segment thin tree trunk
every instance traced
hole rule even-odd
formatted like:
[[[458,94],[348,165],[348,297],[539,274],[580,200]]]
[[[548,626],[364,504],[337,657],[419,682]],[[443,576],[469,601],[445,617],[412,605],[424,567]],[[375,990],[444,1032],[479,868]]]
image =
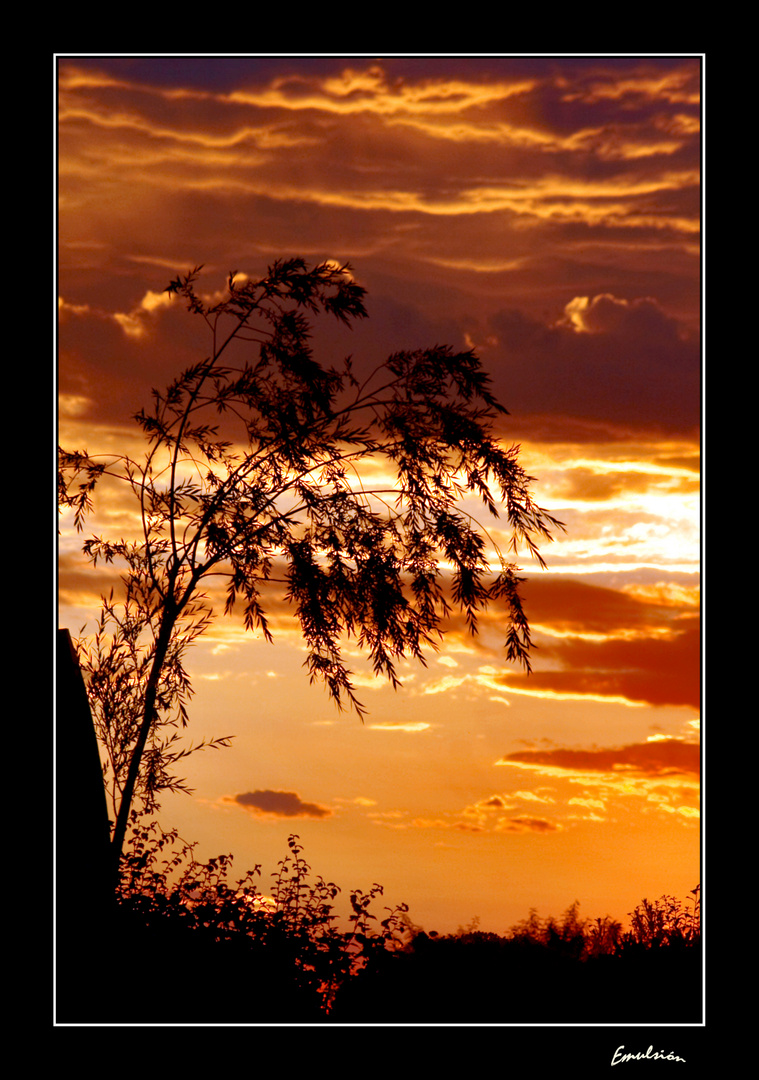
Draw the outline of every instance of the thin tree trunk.
[[[137,741],[132,755],[120,804],[111,845],[112,865],[112,879],[114,890],[118,882],[119,868],[130,813],[145,747],[156,715],[156,702],[159,683],[176,619],[176,613],[169,611],[167,606],[156,643],[156,648],[146,690],[143,717]]]

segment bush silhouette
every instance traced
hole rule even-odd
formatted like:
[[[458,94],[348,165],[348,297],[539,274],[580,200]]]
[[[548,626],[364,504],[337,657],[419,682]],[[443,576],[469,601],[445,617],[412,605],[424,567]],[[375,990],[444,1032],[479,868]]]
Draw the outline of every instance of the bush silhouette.
[[[312,874],[296,835],[291,836],[268,891],[263,891],[260,865],[231,883],[232,857],[226,854],[200,864],[194,857],[194,846],[133,815],[112,928],[101,947],[129,958],[121,977],[108,985],[108,991],[88,973],[65,972],[59,986],[59,1019],[70,1022],[271,1024],[278,1023],[362,1024],[697,1023],[701,1014],[701,975],[698,889],[690,908],[669,897],[637,906],[629,932],[610,919],[583,920],[575,903],[558,919],[540,919],[535,912],[503,935],[466,928],[443,936],[414,927],[404,904],[375,913],[384,891],[379,885],[349,893],[350,914],[339,919],[335,907],[340,887]],[[667,936],[646,931],[648,925],[670,927]],[[653,912],[647,923],[640,915]]]

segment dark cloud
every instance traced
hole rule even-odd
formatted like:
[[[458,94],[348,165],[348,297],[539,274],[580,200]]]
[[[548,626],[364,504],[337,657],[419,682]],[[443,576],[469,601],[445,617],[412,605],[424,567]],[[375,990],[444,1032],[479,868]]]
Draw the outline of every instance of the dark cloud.
[[[677,706],[700,709],[701,641],[699,612],[687,589],[680,594],[653,586],[639,594],[565,578],[536,576],[526,579],[521,590],[537,647],[533,655],[533,670],[529,675],[513,667],[491,677],[508,695],[508,691],[619,699],[658,707]],[[503,612],[495,605],[478,615],[479,635],[472,637],[464,617],[455,611],[445,618],[444,629],[447,645],[458,643],[488,659],[503,657]]]
[[[516,817],[509,819],[499,826],[499,831],[516,832],[530,832],[543,833],[559,831],[560,826],[555,823],[543,819],[524,817]]]
[[[640,593],[591,584],[567,577],[534,575],[525,579],[521,587],[526,610],[533,626],[543,626],[567,635],[561,638],[542,636],[536,660],[551,659],[567,665],[576,664],[580,669],[591,668],[614,670],[621,666],[631,670],[640,667],[669,668],[678,655],[697,685],[700,656],[699,619],[695,601],[689,601],[689,592],[680,593],[653,586]],[[445,628],[448,637],[460,637],[476,648],[479,640],[469,637],[464,618],[455,612],[446,619]],[[480,631],[497,634],[502,624],[503,615],[495,606],[479,615]],[[544,672],[546,680],[560,672]],[[539,673],[534,673],[529,684],[534,685]],[[490,647],[481,641],[482,649]]]
[[[575,424],[622,424],[690,432],[698,421],[699,207],[699,58],[337,57],[62,57],[60,61],[60,288],[65,301],[112,313],[128,313],[148,289],[161,290],[173,274],[200,261],[224,275],[232,266],[258,274],[272,258],[291,254],[349,259],[370,291],[371,335],[379,348],[399,339],[402,348],[446,342],[457,348],[472,322],[500,341],[482,356],[495,375],[498,390],[524,430],[527,416],[571,417]],[[150,386],[182,366],[185,343],[181,331],[162,316],[168,340],[120,342],[115,324],[63,328],[62,389],[84,382],[96,390],[100,415],[106,422],[122,400],[139,409]],[[568,303],[587,298],[583,312],[561,325]]]
[[[651,299],[633,298],[629,301],[608,295],[580,298],[586,306],[568,299],[564,318],[553,325],[517,310],[503,310],[492,317],[486,335],[495,333],[499,346],[480,349],[490,368],[500,396],[513,415],[561,414],[592,424],[599,423],[682,434],[695,432],[700,420],[701,362],[699,338],[667,314]]]
[[[673,625],[682,618],[693,614],[693,608],[675,600],[669,601],[665,593],[661,599],[565,578],[535,576],[526,580],[522,589],[532,622],[550,624],[558,629],[610,634],[616,631],[633,629],[639,631],[647,629],[657,632]]]
[[[631,744],[619,748],[567,749],[518,751],[507,755],[499,761],[499,765],[522,764],[559,768],[572,772],[634,773],[639,776],[659,777],[680,775],[697,777],[700,773],[700,748],[698,744],[685,742],[677,739],[659,739],[650,742]]]
[[[571,639],[541,647],[541,656],[559,661],[564,667],[563,671],[533,672],[526,683],[524,675],[508,676],[504,682],[516,687],[516,680],[532,689],[592,696],[615,697],[659,707],[683,706],[698,710],[700,706],[700,631],[694,619],[694,624],[664,638],[653,636],[641,638],[594,641]]]
[[[534,671],[529,676],[516,673],[499,677],[504,692],[524,690],[529,692],[604,699],[623,699],[629,702],[657,707],[686,707],[698,710],[700,706],[697,655],[697,645],[694,641],[689,659],[692,663],[683,671],[667,665],[668,660],[679,661],[676,650],[668,650],[659,643],[656,657],[641,658],[634,648],[627,649],[624,655],[612,657],[600,647],[595,648],[592,659],[597,666],[563,671]],[[614,671],[609,665],[615,660],[621,666],[626,661],[639,664],[638,669]],[[568,648],[551,650],[569,663],[576,650]],[[656,670],[646,670],[641,666],[646,659],[653,659]],[[622,650],[614,650],[618,655]]]
[[[686,600],[668,599],[666,592],[641,596],[572,580],[530,578],[524,585],[525,606],[532,625],[560,630],[563,636],[541,635],[534,658],[535,666],[530,676],[513,670],[495,677],[505,689],[594,697],[619,698],[660,707],[681,706],[699,710],[701,702],[701,638],[699,613]],[[484,627],[496,624],[486,615],[482,621]]]
[[[511,832],[526,833],[524,832],[544,833],[560,831],[561,826],[546,819],[521,816],[507,818],[499,818],[497,824],[486,826],[480,823],[468,821],[462,821],[456,822],[453,828],[458,831],[469,833],[482,833],[486,831]]]
[[[293,792],[273,790],[259,790],[236,795],[232,801],[253,813],[289,818],[295,817],[324,818],[330,816],[332,812],[329,808],[313,803],[304,802],[297,793]]]
[[[229,92],[260,80],[264,81],[276,76],[287,77],[287,73],[317,75],[330,73],[350,63],[350,57],[331,58],[307,57],[294,58],[257,56],[196,56],[186,57],[168,56],[124,57],[102,56],[90,61],[77,57],[72,62],[78,67],[84,64],[120,79],[127,79],[154,87],[199,87],[220,92]],[[366,57],[357,63],[366,64]]]

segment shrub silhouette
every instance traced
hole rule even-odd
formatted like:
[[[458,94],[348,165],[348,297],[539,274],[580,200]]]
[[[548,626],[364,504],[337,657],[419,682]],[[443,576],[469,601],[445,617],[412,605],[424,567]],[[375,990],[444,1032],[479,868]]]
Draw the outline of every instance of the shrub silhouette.
[[[229,880],[234,857],[222,854],[202,864],[194,858],[194,845],[182,841],[175,830],[165,833],[155,821],[142,820],[134,813],[122,863],[109,942],[130,960],[106,996],[88,984],[58,992],[62,1019],[99,1022],[228,1023],[312,1022],[327,1018],[338,990],[360,970],[373,970],[403,941],[405,905],[386,910],[382,919],[371,910],[384,890],[375,883],[367,893],[357,888],[350,895],[351,914],[340,930],[333,904],[341,890],[333,883],[312,875],[296,836],[289,836],[287,855],[280,861],[268,893],[260,891],[261,866],[256,866],[237,881]]]
[[[582,920],[574,903],[560,920],[540,920],[535,913],[503,936],[471,930],[443,936],[419,932],[382,970],[347,984],[332,1018],[356,1023],[368,1017],[389,1023],[506,1024],[543,1023],[695,1023],[701,1016],[701,978],[700,937],[694,921],[690,937],[637,941],[635,929],[625,936],[620,924],[610,919]]]
[[[428,1023],[678,1023],[699,1021],[701,1005],[699,889],[693,890],[690,908],[671,897],[642,902],[632,914],[629,932],[612,919],[583,920],[576,902],[559,918],[540,919],[535,911],[503,935],[478,930],[475,923],[452,934],[428,933],[411,923],[405,903],[374,913],[384,889],[378,884],[349,893],[350,913],[339,919],[335,906],[340,887],[312,874],[297,836],[289,836],[288,851],[272,875],[271,889],[263,892],[260,865],[232,882],[232,855],[222,855],[200,864],[194,857],[194,846],[133,814],[128,844],[124,855],[111,941],[102,944],[130,958],[123,977],[108,988],[67,985],[59,996],[60,1018],[74,1022],[423,1024]]]

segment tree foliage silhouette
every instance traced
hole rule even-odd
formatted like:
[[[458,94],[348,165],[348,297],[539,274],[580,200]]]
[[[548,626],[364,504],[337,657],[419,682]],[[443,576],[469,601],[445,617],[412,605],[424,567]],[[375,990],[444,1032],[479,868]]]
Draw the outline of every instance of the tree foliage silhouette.
[[[94,487],[106,477],[122,482],[140,510],[141,534],[134,540],[87,539],[83,549],[93,562],[123,563],[124,596],[104,600],[98,632],[82,653],[97,729],[107,755],[106,776],[116,818],[111,848],[118,866],[129,816],[136,799],[150,812],[160,792],[184,787],[174,773],[176,762],[202,745],[225,745],[227,738],[189,748],[180,742],[191,686],[183,664],[184,650],[206,630],[213,615],[213,603],[204,589],[212,576],[223,575],[226,585],[225,613],[242,604],[245,626],[272,641],[266,599],[275,588],[295,612],[308,647],[306,664],[311,680],[323,680],[334,702],[363,714],[340,643],[352,637],[371,659],[374,672],[398,687],[397,661],[436,648],[445,616],[458,609],[476,634],[478,614],[492,601],[504,606],[506,658],[530,668],[530,633],[511,556],[523,546],[544,566],[537,544],[562,525],[532,500],[531,484],[518,460],[519,447],[504,448],[494,432],[494,420],[507,410],[497,401],[475,352],[440,347],[394,354],[359,382],[349,358],[336,367],[317,361],[311,342],[311,317],[327,313],[348,326],[366,316],[363,290],[347,267],[327,262],[310,268],[299,258],[275,262],[258,281],[230,272],[222,300],[205,300],[196,286],[202,266],[174,279],[166,289],[204,322],[211,337],[210,354],[183,372],[135,418],[148,441],[144,459],[91,457],[86,451],[59,451],[59,502],[72,511],[78,531],[93,506]],[[474,495],[493,518],[504,513],[510,532],[503,552],[461,503]]]

